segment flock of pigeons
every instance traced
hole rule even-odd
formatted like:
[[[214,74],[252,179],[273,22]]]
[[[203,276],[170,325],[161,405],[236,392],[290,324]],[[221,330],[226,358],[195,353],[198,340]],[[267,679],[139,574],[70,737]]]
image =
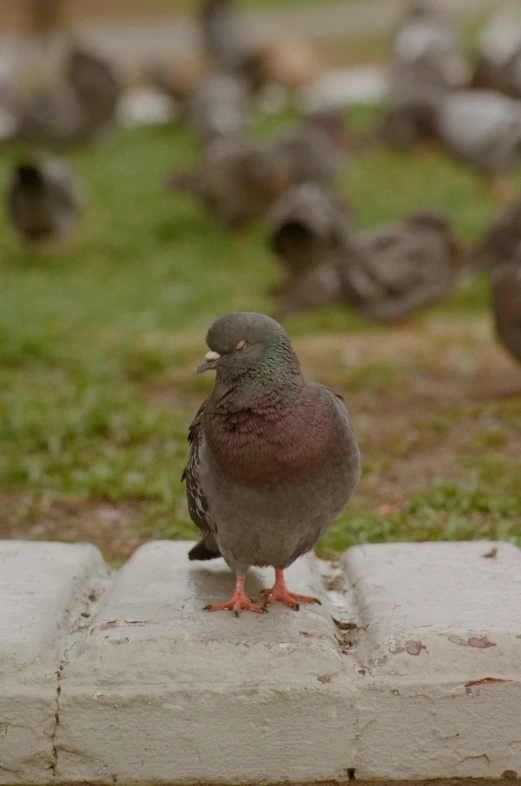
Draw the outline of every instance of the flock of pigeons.
[[[397,149],[410,151],[426,139],[435,139],[453,156],[471,165],[486,176],[493,178],[504,176],[521,162],[521,8],[511,3],[496,18],[496,24],[489,27],[481,43],[481,49],[473,65],[465,56],[462,40],[444,17],[433,13],[423,0],[414,0],[397,32],[394,43],[394,67],[391,105],[378,130],[382,138]],[[497,188],[498,196],[504,196],[505,188]]]
[[[167,187],[195,196],[215,219],[232,229],[256,217],[265,217],[270,244],[287,272],[284,282],[274,293],[280,314],[341,302],[370,319],[390,324],[445,298],[462,274],[484,269],[491,271],[493,306],[498,335],[508,349],[521,361],[521,199],[511,201],[475,249],[463,249],[445,217],[425,209],[394,223],[358,233],[348,206],[335,189],[335,181],[346,163],[352,142],[339,110],[313,111],[273,141],[252,141],[247,134],[247,122],[267,79],[265,57],[244,36],[233,0],[204,0],[200,17],[202,36],[214,69],[202,76],[190,90],[182,90],[159,71],[150,76],[156,86],[177,100],[181,116],[201,141],[201,153],[194,168],[171,175]],[[395,35],[392,91],[389,104],[369,143],[377,139],[402,150],[411,150],[423,140],[435,138],[452,154],[493,179],[506,174],[521,162],[521,26],[516,40],[494,53],[482,51],[473,70],[463,56],[462,43],[446,19],[431,9],[427,0],[412,0]],[[13,137],[42,145],[90,138],[112,118],[122,88],[110,64],[85,49],[70,32],[62,32],[60,79],[36,90],[17,91],[8,98],[16,121]],[[6,194],[13,225],[28,239],[34,241],[68,234],[80,214],[79,191],[69,170],[61,160],[51,157],[22,161],[14,171]],[[505,200],[505,186],[493,180],[494,192]]]

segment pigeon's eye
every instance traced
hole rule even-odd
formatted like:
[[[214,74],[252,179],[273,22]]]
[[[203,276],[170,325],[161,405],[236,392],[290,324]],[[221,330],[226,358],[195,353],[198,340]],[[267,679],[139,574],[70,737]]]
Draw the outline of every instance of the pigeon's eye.
[[[240,351],[245,349],[248,345],[248,344],[246,340],[242,340],[236,345],[235,349],[236,351]]]

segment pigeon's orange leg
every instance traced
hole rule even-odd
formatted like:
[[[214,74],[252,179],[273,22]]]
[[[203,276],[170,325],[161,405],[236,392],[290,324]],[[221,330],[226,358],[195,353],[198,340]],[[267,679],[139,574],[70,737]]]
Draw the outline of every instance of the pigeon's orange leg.
[[[227,610],[232,611],[233,615],[238,617],[243,609],[254,612],[263,613],[264,610],[259,606],[253,603],[246,595],[244,589],[244,577],[237,576],[235,591],[231,599],[227,603],[219,604],[210,604],[204,607],[204,610],[212,611]]]
[[[282,568],[276,566],[275,571],[276,578],[274,587],[262,590],[262,592],[266,597],[265,604],[268,605],[279,601],[289,606],[295,610],[299,610],[299,603],[321,603],[318,599],[311,596],[302,595],[290,592],[286,586]]]

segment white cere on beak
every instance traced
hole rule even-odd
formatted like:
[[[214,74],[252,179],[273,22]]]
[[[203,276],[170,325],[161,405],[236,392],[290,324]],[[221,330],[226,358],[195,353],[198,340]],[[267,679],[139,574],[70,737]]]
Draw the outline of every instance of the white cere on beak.
[[[239,351],[247,347],[247,342],[246,340],[242,340],[236,345],[235,350],[238,351]]]
[[[214,351],[210,351],[206,353],[205,357],[205,361],[217,361],[221,356],[218,352]]]

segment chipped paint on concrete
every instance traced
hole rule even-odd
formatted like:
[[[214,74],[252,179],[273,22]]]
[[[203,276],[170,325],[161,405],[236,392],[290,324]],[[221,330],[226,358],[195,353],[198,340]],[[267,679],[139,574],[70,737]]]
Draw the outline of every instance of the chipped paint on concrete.
[[[453,634],[447,636],[449,641],[460,646],[464,646],[473,647],[479,649],[485,649],[497,646],[495,642],[490,642],[486,635],[477,636],[477,635],[470,636],[466,639]]]
[[[426,651],[428,649],[422,643],[421,641],[408,640],[405,645],[406,652],[410,655],[415,656],[419,656],[422,651]]]
[[[512,682],[512,680],[508,680],[495,678],[491,678],[487,677],[479,680],[470,681],[465,684],[466,689],[467,688],[475,686],[480,686],[498,684],[503,684],[508,682]]]

